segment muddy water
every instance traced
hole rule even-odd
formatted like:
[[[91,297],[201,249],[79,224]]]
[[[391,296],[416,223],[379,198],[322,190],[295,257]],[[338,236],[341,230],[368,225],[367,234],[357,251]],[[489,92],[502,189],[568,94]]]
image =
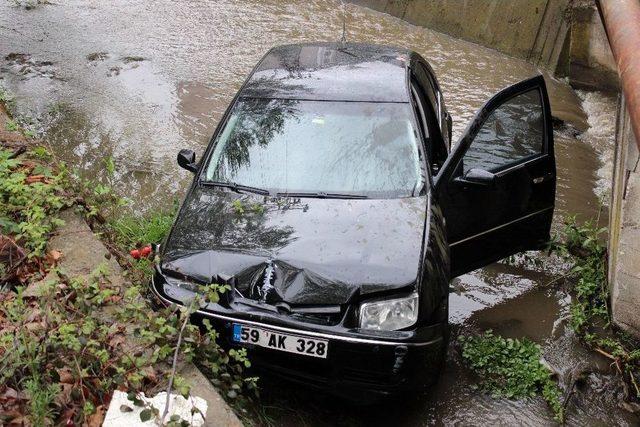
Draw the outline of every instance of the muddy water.
[[[44,132],[57,155],[86,176],[104,179],[104,159],[114,157],[117,167],[117,191],[130,198],[135,212],[163,206],[182,194],[191,177],[175,165],[175,155],[180,148],[191,148],[201,153],[230,100],[258,59],[274,44],[313,40],[334,41],[340,38],[343,21],[339,1],[251,0],[214,0],[191,2],[121,0],[114,2],[91,0],[57,2],[30,10],[14,6],[12,2],[0,2],[0,83],[16,96],[18,113]],[[545,257],[540,268],[521,259],[512,264],[498,264],[457,279],[452,283],[451,319],[456,328],[490,327],[508,336],[529,336],[544,345],[545,355],[563,373],[577,360],[596,366],[573,340],[563,323],[568,297],[547,284],[563,266]],[[536,399],[516,402],[492,398],[472,389],[473,380],[461,366],[453,350],[446,371],[433,394],[382,412],[371,409],[352,408],[327,397],[308,395],[292,386],[266,383],[263,391],[269,414],[280,424],[297,425],[372,424],[536,424],[552,422],[544,403]],[[459,136],[477,108],[497,90],[539,72],[530,64],[469,43],[405,23],[386,15],[348,4],[345,14],[348,40],[399,45],[416,50],[428,59],[438,74],[454,124],[454,137]],[[613,133],[615,99],[598,94],[576,94],[566,83],[547,77],[554,115],[566,123],[555,131],[558,168],[557,221],[569,213],[589,217],[597,216],[607,170],[599,160],[599,154],[606,158]],[[613,391],[596,394],[584,392],[569,405],[572,422],[631,423],[635,420],[614,406]],[[596,373],[592,381],[601,383],[603,374]]]

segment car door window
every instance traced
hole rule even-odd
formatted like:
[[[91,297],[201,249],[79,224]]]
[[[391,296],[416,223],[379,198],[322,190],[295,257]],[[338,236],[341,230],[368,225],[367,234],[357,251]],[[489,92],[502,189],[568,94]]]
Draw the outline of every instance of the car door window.
[[[496,172],[519,163],[528,159],[544,153],[544,120],[541,97],[539,89],[534,89],[515,96],[491,112],[482,125],[473,142],[462,159],[462,173],[466,174],[469,170],[476,168]]]

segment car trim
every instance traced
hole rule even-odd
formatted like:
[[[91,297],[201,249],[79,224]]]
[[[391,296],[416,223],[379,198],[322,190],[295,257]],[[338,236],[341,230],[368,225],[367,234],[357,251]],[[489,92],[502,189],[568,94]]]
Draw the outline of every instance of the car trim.
[[[432,340],[424,342],[399,342],[362,338],[351,337],[326,333],[302,330],[243,319],[239,319],[229,316],[214,313],[202,310],[196,310],[196,313],[215,318],[232,322],[265,328],[293,334],[322,338],[326,339],[344,341],[361,344],[385,345],[419,347],[431,345],[442,340],[442,336]],[[183,305],[166,297],[159,292],[155,285],[155,280],[152,276],[152,289],[155,295],[165,303]]]
[[[534,156],[524,161],[520,161],[509,167],[502,170],[495,171],[495,176],[500,177],[507,173],[539,160],[545,159],[548,155],[548,153],[539,153],[532,155]]]
[[[553,210],[555,207],[551,206],[529,214],[506,223],[468,237],[455,242],[450,244],[449,246],[452,247],[465,242],[497,230],[505,227],[528,218],[539,214],[549,210]]]

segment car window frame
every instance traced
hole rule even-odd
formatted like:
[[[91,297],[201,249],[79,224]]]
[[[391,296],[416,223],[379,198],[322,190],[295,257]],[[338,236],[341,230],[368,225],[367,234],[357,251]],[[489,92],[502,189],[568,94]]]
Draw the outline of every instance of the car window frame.
[[[423,103],[420,98],[420,95],[412,77],[411,77],[410,86],[412,109],[414,117],[419,133],[420,144],[421,148],[424,152],[423,156],[426,163],[426,169],[429,173],[427,174],[432,177],[434,176],[431,160],[431,152],[429,151],[430,139],[430,130]]]
[[[432,69],[425,60],[416,54],[412,62],[411,73],[412,78],[416,81],[418,87],[423,93],[431,112],[436,119],[435,125],[437,132],[430,128],[434,143],[432,153],[441,152],[440,167],[444,166],[449,154],[449,143],[443,135],[443,124],[446,119],[443,115],[444,111],[443,98]]]

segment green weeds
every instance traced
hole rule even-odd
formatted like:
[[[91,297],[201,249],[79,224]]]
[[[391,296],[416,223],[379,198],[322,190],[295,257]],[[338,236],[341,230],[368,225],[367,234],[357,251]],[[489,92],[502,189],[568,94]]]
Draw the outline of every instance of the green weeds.
[[[64,172],[54,173],[51,168],[41,165],[34,165],[31,161],[13,158],[13,151],[0,148],[0,234],[15,236],[17,242],[29,250],[30,257],[43,255],[49,234],[62,223],[54,214],[68,203],[65,197],[64,186],[66,177]]]
[[[123,248],[132,248],[154,243],[160,243],[167,234],[172,226],[176,211],[175,207],[168,211],[159,211],[153,212],[148,215],[139,217],[133,216],[124,216],[110,222],[110,227],[114,233],[114,239],[117,244]]]
[[[602,242],[601,235],[606,232],[605,228],[598,229],[591,222],[587,222],[582,225],[578,225],[574,218],[570,218],[565,225],[563,242],[557,240],[552,245],[552,250],[562,257],[570,261],[573,265],[567,276],[571,278],[572,290],[575,297],[571,307],[571,325],[576,332],[584,334],[589,325],[598,322],[610,324],[610,316],[608,307],[609,295],[607,284],[606,248]]]
[[[228,399],[242,407],[253,393],[257,393],[256,378],[245,378],[244,372],[250,365],[245,350],[226,350],[219,346],[217,333],[205,319],[201,327],[187,321],[195,308],[218,300],[228,287],[213,284],[199,288],[199,296],[183,307],[172,306],[153,311],[142,295],[153,260],[145,258],[137,263],[125,260],[133,268],[132,281],[126,289],[113,285],[105,265],[85,277],[71,278],[55,268],[55,255],[46,252],[47,242],[54,229],[62,223],[56,216],[63,207],[80,206],[114,253],[121,253],[132,247],[160,242],[171,227],[176,209],[155,213],[146,217],[124,217],[106,221],[125,202],[111,191],[117,166],[112,158],[105,159],[104,167],[107,177],[97,181],[86,181],[72,175],[43,147],[34,147],[24,155],[0,147],[0,286],[14,269],[12,256],[17,253],[35,267],[13,283],[27,284],[0,291],[0,424],[16,422],[31,425],[99,425],[114,389],[128,390],[135,396],[138,392],[155,393],[169,381],[169,389],[188,397],[190,392],[188,383],[176,373],[176,362],[195,361]],[[6,127],[25,133],[15,122],[9,121]],[[173,416],[166,425],[181,425]],[[47,279],[36,282],[49,269]],[[5,99],[7,94],[0,90],[0,98]]]
[[[1,86],[0,87],[0,103],[5,103],[10,101],[11,99],[11,98],[5,89]]]
[[[9,112],[15,108],[15,100],[3,86],[0,86],[0,103],[2,103]]]
[[[552,410],[557,421],[564,422],[564,413],[561,398],[562,394],[550,371],[540,362],[541,355],[540,346],[528,339],[517,339],[505,338],[494,335],[490,330],[479,336],[460,336],[459,341],[462,345],[462,357],[481,378],[481,387],[497,397],[506,397],[510,399],[518,399],[540,395],[546,400]]]
[[[229,398],[242,400],[242,394],[256,390],[255,379],[244,379],[242,373],[249,365],[244,352],[223,350],[216,342],[217,334],[206,321],[202,329],[187,321],[190,307],[198,307],[226,291],[225,287],[214,285],[203,287],[200,298],[186,308],[170,307],[152,312],[140,295],[140,288],[134,286],[124,290],[110,283],[107,268],[102,266],[88,277],[71,279],[58,272],[58,277],[27,292],[24,288],[0,295],[0,395],[4,395],[3,405],[10,405],[20,412],[29,415],[32,424],[73,423],[80,425],[103,412],[112,392],[117,388],[133,392],[152,391],[164,386],[166,378],[172,378],[172,389],[187,397],[190,391],[185,381],[174,373],[177,360],[196,361],[202,363],[217,381],[217,385]]]
[[[610,295],[607,280],[607,252],[602,235],[606,232],[606,228],[597,228],[593,222],[587,222],[581,225],[576,222],[575,218],[570,218],[565,225],[564,238],[555,240],[550,249],[570,261],[572,266],[566,277],[573,297],[570,309],[572,329],[583,339],[586,344],[601,354],[611,359],[616,369],[630,384],[636,399],[640,399],[640,388],[638,384],[640,377],[640,348],[635,340],[613,325],[609,307]]]
[[[12,132],[20,130],[18,125],[15,121],[11,120],[7,120],[7,121],[5,124],[5,129]]]
[[[140,248],[152,244],[161,243],[164,238],[168,233],[172,225],[178,207],[174,204],[174,208],[168,211],[156,211],[144,216],[139,216],[125,215],[110,221],[105,226],[105,237],[112,241],[115,246],[123,253],[127,253],[132,249]],[[138,283],[144,283],[150,280],[153,270],[154,261],[152,258],[142,257],[130,266],[134,267],[130,273],[130,279]]]
[[[40,426],[46,425],[49,420],[54,416],[54,411],[52,408],[56,397],[61,391],[59,384],[47,384],[44,388],[39,379],[39,375],[28,379],[24,383],[24,390],[29,400],[29,411],[33,425]]]

